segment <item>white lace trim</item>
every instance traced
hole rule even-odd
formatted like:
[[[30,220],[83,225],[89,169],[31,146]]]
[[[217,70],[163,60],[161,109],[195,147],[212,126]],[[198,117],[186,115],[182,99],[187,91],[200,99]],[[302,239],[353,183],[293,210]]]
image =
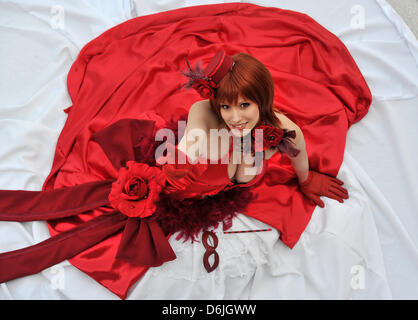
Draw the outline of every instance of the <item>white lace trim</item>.
[[[174,261],[166,262],[162,266],[149,269],[147,273],[151,276],[158,277],[162,275],[165,277],[190,281],[196,281],[209,278],[217,282],[223,282],[226,277],[233,278],[241,277],[240,278],[252,276],[260,265],[269,263],[269,251],[267,245],[258,234],[223,234],[221,229],[217,231],[213,229],[219,241],[216,250],[219,256],[219,265],[213,272],[208,273],[203,265],[203,256],[206,250],[201,242],[197,242],[191,243],[191,241],[184,242],[175,240],[175,235],[170,239],[170,243],[177,257]],[[202,238],[200,234],[199,240]]]

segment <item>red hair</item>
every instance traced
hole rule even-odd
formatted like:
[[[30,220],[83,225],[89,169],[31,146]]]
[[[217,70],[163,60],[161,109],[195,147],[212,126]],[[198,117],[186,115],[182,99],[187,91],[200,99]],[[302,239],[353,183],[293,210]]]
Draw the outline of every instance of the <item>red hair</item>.
[[[217,88],[214,97],[210,99],[210,104],[212,109],[218,117],[220,121],[224,122],[221,116],[220,110],[221,104],[236,104],[239,96],[257,103],[259,108],[260,116],[259,122],[263,121],[271,125],[279,127],[280,121],[274,113],[277,109],[273,107],[274,93],[274,82],[270,71],[258,60],[252,56],[246,53],[239,53],[232,56],[235,64],[219,83],[219,88]]]

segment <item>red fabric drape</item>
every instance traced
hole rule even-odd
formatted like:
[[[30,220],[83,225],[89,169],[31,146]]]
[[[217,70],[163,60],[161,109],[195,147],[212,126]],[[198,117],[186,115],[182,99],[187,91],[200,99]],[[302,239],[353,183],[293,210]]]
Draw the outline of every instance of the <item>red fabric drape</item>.
[[[68,89],[73,105],[68,111],[68,118],[58,141],[52,169],[43,186],[43,191],[95,181],[114,178],[118,173],[92,136],[98,131],[122,118],[153,119],[158,125],[180,110],[187,111],[194,102],[201,98],[194,91],[177,90],[186,79],[178,71],[186,69],[184,56],[194,65],[200,58],[205,65],[221,48],[231,55],[240,52],[247,52],[263,62],[271,72],[275,82],[275,106],[300,126],[304,133],[311,168],[332,175],[337,175],[343,158],[347,129],[367,113],[371,100],[371,95],[367,85],[349,52],[340,40],[305,14],[276,8],[269,8],[246,3],[227,3],[183,8],[136,18],[123,23],[109,30],[90,42],[81,50],[68,75]],[[269,160],[269,170],[258,188],[259,201],[252,203],[245,213],[281,230],[281,239],[292,248],[309,221],[314,208],[298,191],[294,171],[288,160],[280,164],[280,154]],[[143,275],[147,269],[115,260],[122,233],[118,232],[71,259],[70,262],[122,298],[126,297],[129,287]],[[48,222],[51,235],[59,234],[104,214],[99,208],[87,214]],[[158,112],[161,117],[153,116],[150,111]]]

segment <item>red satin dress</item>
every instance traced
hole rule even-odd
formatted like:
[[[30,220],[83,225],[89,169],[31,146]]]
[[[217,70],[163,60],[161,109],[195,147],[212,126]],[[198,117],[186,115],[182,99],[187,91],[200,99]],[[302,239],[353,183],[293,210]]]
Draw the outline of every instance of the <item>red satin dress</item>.
[[[46,220],[52,237],[35,250],[0,254],[0,282],[16,277],[34,273],[65,259],[120,297],[125,298],[130,287],[144,275],[150,265],[157,265],[176,257],[166,239],[171,235],[164,233],[155,221],[128,218],[110,207],[107,198],[112,184],[118,176],[118,170],[129,160],[144,161],[147,151],[156,149],[141,146],[147,142],[154,143],[155,129],[164,127],[172,117],[187,113],[191,105],[200,98],[196,92],[179,89],[186,80],[179,71],[187,69],[184,57],[194,66],[199,59],[205,64],[221,49],[229,55],[244,51],[257,58],[270,70],[275,86],[274,106],[298,125],[303,131],[310,168],[333,176],[337,176],[344,154],[347,130],[367,114],[372,100],[368,86],[350,53],[339,39],[307,15],[297,12],[245,3],[226,3],[188,7],[131,19],[107,31],[84,46],[68,73],[67,84],[73,106],[65,109],[68,118],[58,140],[52,168],[39,194],[21,192],[14,197],[0,191],[0,219],[17,221]],[[191,170],[184,179],[167,185],[166,191],[178,189],[179,195],[198,195],[220,191],[218,195],[239,190],[252,196],[241,213],[261,221],[280,231],[280,240],[293,249],[308,224],[315,207],[299,190],[295,172],[288,158],[278,153],[263,163],[263,172],[246,185],[235,185],[228,179],[227,164],[202,166]],[[3,270],[12,273],[11,260],[22,270],[2,278]]]
[[[196,161],[196,164],[192,165],[185,176],[181,178],[172,179],[168,179],[166,188],[166,192],[175,195],[180,200],[188,198],[200,198],[203,196],[210,196],[215,195],[222,191],[227,191],[239,187],[245,187],[247,188],[255,185],[260,181],[267,170],[268,160],[264,159],[263,158],[261,167],[255,176],[249,181],[245,183],[239,183],[229,178],[228,169],[228,163],[232,161],[231,157],[233,149],[232,143],[230,143],[229,151],[219,158],[211,161],[200,156]],[[181,154],[186,159],[186,155],[176,147],[175,148],[177,153]],[[190,158],[186,161],[190,164]]]

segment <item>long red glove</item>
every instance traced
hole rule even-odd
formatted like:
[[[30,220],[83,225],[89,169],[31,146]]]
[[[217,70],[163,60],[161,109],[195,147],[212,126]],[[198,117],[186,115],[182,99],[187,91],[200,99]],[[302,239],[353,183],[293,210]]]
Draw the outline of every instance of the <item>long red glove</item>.
[[[342,203],[344,199],[348,199],[348,193],[346,189],[342,187],[343,183],[342,181],[338,179],[316,171],[310,170],[307,180],[302,183],[299,183],[300,188],[304,195],[311,200],[316,204],[322,208],[324,207],[324,203],[320,198],[320,196],[325,196],[336,200]]]
[[[171,181],[180,179],[187,175],[193,166],[190,162],[186,161],[186,163],[179,163],[178,158],[180,153],[187,161],[185,153],[179,149],[178,145],[174,145],[168,142],[167,141],[167,145],[168,153],[167,158],[169,159],[169,163],[165,163],[162,167],[163,172],[166,174],[167,179]],[[159,158],[156,162],[159,163]]]

